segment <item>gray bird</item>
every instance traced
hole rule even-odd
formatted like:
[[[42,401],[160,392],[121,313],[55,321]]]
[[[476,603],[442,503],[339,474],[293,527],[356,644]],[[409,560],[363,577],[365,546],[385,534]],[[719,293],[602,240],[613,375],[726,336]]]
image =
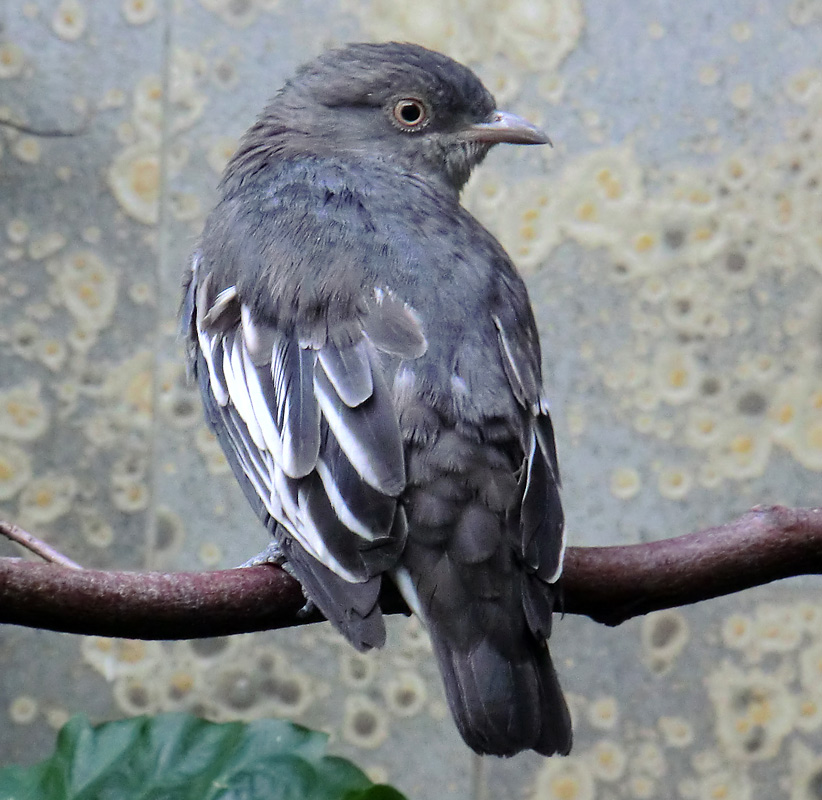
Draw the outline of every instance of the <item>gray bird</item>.
[[[565,545],[554,434],[542,390],[540,344],[525,286],[501,244],[459,204],[459,193],[470,173],[495,143],[541,144],[548,139],[537,127],[502,110],[472,71],[445,56],[411,44],[352,44],[323,54],[289,80],[243,137],[221,180],[219,202],[207,220],[187,284],[183,313],[191,359],[210,424],[253,507],[273,535],[274,552],[300,582],[306,595],[359,651],[383,645],[386,631],[378,602],[383,575],[390,577],[428,629],[455,722],[468,745],[479,753],[508,756],[529,748],[546,755],[570,751],[571,722],[546,645]]]

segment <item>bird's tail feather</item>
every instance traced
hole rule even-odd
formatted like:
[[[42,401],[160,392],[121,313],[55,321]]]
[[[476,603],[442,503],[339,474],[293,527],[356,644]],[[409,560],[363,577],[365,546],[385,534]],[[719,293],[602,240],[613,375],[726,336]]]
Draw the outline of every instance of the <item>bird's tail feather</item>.
[[[460,732],[468,745],[479,753],[509,757],[525,749],[532,749],[544,755],[568,754],[572,741],[571,720],[547,646],[543,642],[533,640],[530,654],[516,662],[503,655],[487,638],[469,652],[460,652],[439,641],[432,630],[432,641],[444,681],[448,702]]]

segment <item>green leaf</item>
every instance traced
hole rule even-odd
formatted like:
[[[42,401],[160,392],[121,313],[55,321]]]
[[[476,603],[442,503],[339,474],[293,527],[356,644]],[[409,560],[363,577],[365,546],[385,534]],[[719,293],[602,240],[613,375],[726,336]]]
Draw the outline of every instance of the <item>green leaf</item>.
[[[82,716],[73,717],[58,734],[56,751],[50,758],[28,769],[15,766],[0,769],[0,800],[304,800],[404,800],[402,795],[390,787],[372,784],[362,771],[346,760],[325,754],[327,736],[281,720],[260,720],[249,723],[212,723],[179,712],[92,725]]]

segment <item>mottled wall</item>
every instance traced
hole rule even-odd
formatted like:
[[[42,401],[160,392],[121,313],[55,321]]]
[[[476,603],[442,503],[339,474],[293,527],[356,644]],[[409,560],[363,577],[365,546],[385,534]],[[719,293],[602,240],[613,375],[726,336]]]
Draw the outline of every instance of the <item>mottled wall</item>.
[[[713,2],[505,0],[179,0],[5,0],[0,7],[0,115],[39,129],[80,129],[72,138],[42,138],[0,128],[0,515],[29,527],[87,566],[207,569],[240,563],[265,542],[201,416],[198,399],[185,381],[175,319],[180,278],[225,161],[256,112],[296,65],[328,46],[347,40],[396,38],[428,44],[476,67],[503,105],[546,126],[555,148],[497,148],[466,191],[466,202],[500,237],[528,278],[540,326],[563,467],[571,540],[578,544],[640,541],[673,535],[727,519],[756,502],[820,503],[822,466],[822,6],[818,0]],[[490,798],[822,799],[822,593],[810,578],[644,619],[611,631],[576,618],[557,621],[553,647],[576,718],[577,744],[572,758],[546,761],[529,755],[485,765]],[[396,620],[386,652],[361,657],[324,627],[198,643],[113,642],[7,628],[0,632],[0,762],[33,761],[51,746],[54,728],[77,710],[99,718],[183,707],[223,720],[276,713],[332,732],[334,748],[416,797],[468,797],[473,763],[450,723],[424,635],[414,620]]]

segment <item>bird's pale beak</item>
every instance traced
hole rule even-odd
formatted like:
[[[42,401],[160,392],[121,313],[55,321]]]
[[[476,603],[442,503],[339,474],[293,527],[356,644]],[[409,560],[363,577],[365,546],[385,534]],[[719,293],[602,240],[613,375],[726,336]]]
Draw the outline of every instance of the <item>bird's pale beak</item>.
[[[502,143],[523,144],[551,144],[550,139],[545,132],[523,118],[508,112],[495,110],[488,122],[476,123],[470,126],[463,131],[460,137],[466,140],[492,144]]]

